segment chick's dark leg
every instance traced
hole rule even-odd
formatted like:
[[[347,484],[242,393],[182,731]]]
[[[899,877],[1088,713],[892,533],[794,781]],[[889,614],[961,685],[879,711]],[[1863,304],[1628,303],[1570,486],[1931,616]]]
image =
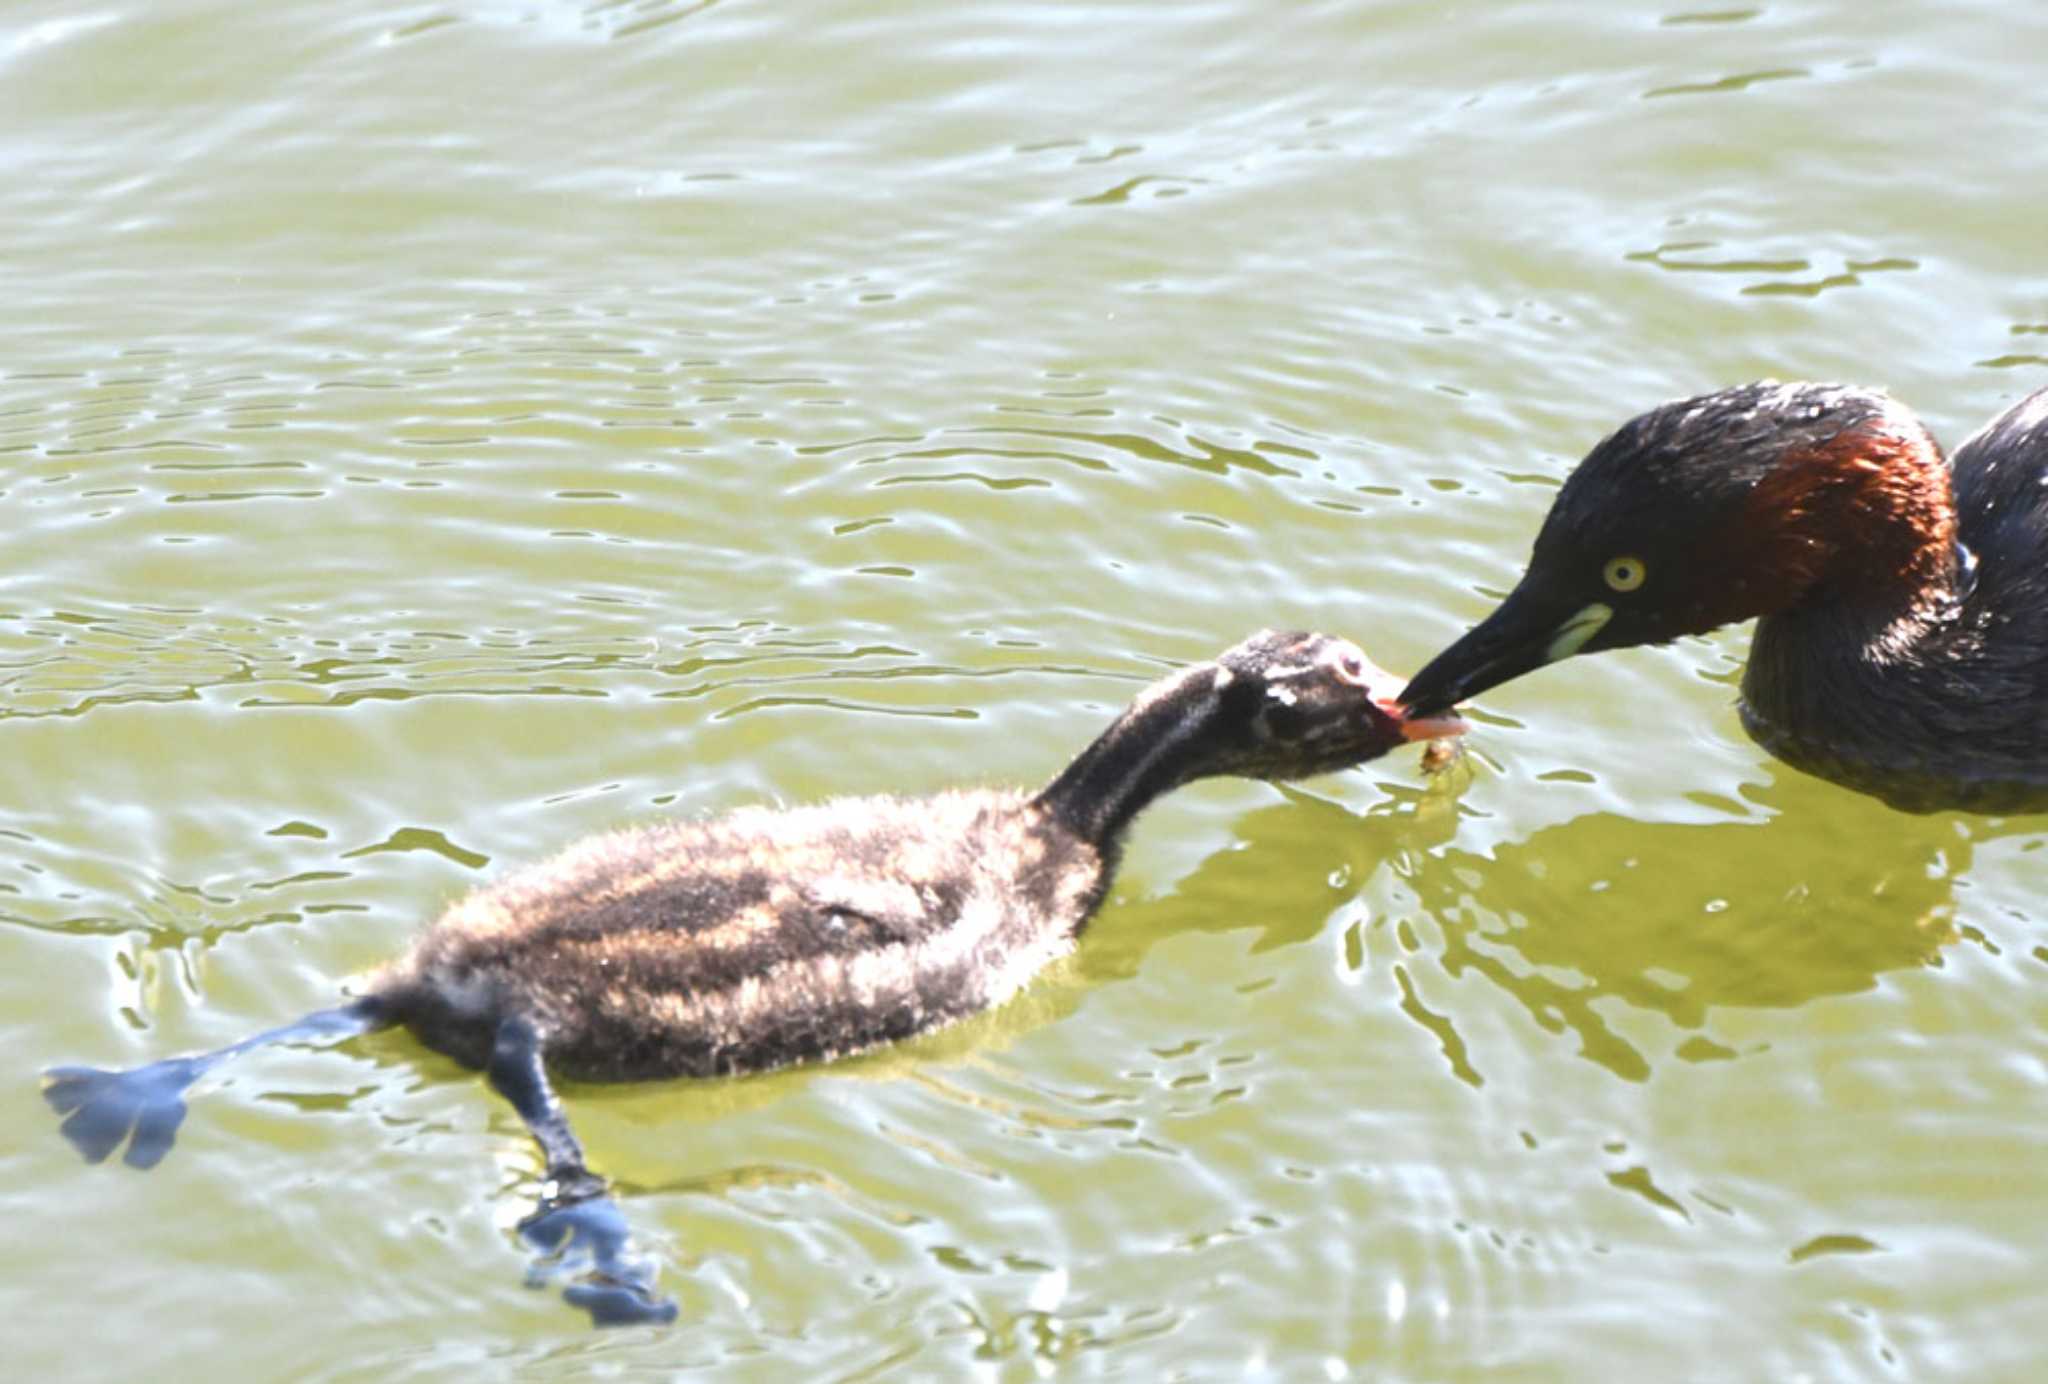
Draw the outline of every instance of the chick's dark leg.
[[[584,1154],[547,1079],[539,1033],[528,1019],[513,1016],[500,1022],[486,1074],[492,1086],[512,1104],[539,1145],[546,1163],[542,1193],[536,1210],[519,1224],[520,1235],[542,1253],[529,1270],[528,1284],[536,1287],[554,1278],[571,1277],[563,1297],[589,1313],[595,1325],[669,1322],[678,1314],[676,1303],[655,1293],[653,1266],[627,1255],[629,1235],[624,1218],[601,1179],[586,1169]]]
[[[63,1119],[59,1130],[89,1162],[100,1163],[127,1142],[124,1162],[139,1169],[152,1168],[170,1149],[187,1110],[182,1094],[198,1078],[217,1065],[256,1047],[287,1042],[333,1043],[392,1023],[393,1017],[378,999],[367,997],[345,1006],[319,1011],[215,1051],[170,1058],[121,1072],[81,1066],[59,1066],[44,1072],[44,1097]]]

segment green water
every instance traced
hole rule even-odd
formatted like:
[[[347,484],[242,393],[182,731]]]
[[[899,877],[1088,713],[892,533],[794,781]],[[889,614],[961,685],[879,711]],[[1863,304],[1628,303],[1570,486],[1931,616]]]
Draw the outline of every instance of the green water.
[[[459,891],[590,830],[767,799],[1046,778],[1146,679],[1267,623],[1332,628],[1411,669],[1511,584],[1555,480],[1606,428],[1659,399],[1771,373],[1889,384],[1951,441],[2048,377],[2042,188],[2048,185],[2047,11],[2022,3],[1767,6],[1268,4],[276,3],[16,4],[0,16],[0,284],[0,1101],[8,1374],[22,1379],[716,1379],[2030,1380],[2048,1351],[2039,1250],[2048,1232],[2048,947],[2039,820],[1903,816],[1775,766],[1743,738],[1731,708],[1746,633],[1563,665],[1481,700],[1465,781],[1427,787],[1411,752],[1294,789],[1205,784],[1144,818],[1116,893],[1079,953],[1006,1010],[894,1054],[760,1081],[569,1092],[572,1117],[683,1310],[676,1327],[602,1333],[520,1276],[537,1160],[517,1121],[476,1079],[397,1036],[255,1055],[205,1084],[174,1154],[152,1174],[79,1164],[36,1092],[50,1062],[128,1063],[226,1041],[323,1005]]]

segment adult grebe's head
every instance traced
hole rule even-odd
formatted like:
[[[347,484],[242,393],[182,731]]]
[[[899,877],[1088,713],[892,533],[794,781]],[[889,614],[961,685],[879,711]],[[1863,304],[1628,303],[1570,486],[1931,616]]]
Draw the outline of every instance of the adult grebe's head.
[[[1946,466],[1935,442],[1911,412],[1879,391],[1836,385],[1765,381],[1663,405],[1630,421],[1598,445],[1568,477],[1537,536],[1527,573],[1493,614],[1426,665],[1405,688],[1401,701],[1418,712],[1433,712],[1571,654],[1662,642],[1818,599],[1881,595],[1931,582],[1942,564],[1953,562],[1954,514]]]

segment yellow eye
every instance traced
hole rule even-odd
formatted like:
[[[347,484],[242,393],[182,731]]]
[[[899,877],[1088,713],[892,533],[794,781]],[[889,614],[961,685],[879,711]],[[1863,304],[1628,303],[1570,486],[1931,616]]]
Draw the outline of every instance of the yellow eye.
[[[1602,572],[1603,579],[1609,588],[1617,592],[1631,592],[1642,586],[1647,576],[1647,567],[1642,559],[1632,556],[1621,556],[1610,559],[1604,566]]]

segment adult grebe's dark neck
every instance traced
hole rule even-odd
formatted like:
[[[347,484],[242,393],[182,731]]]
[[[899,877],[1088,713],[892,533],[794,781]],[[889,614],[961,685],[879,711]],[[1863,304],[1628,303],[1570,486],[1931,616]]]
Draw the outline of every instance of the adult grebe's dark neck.
[[[1743,684],[1740,712],[1746,730],[1766,751],[1799,769],[1910,811],[2036,812],[2048,809],[2048,754],[2042,740],[2038,674],[2013,664],[1980,638],[1985,629],[1966,615],[1881,663],[1871,655],[1873,644],[1815,642],[1813,634],[1826,632],[1815,621],[1795,617],[1760,623]]]
[[[1082,838],[1102,849],[1111,849],[1135,817],[1159,795],[1205,773],[1211,758],[1204,738],[1222,704],[1221,693],[1233,676],[1217,664],[1200,664],[1148,689],[1037,796],[1035,801]]]
[[[1929,719],[1967,693],[1955,686],[1955,664],[1972,640],[1970,557],[1957,541],[1957,515],[1948,468],[1931,436],[1903,406],[1888,402],[1886,411],[1812,451],[1790,456],[1760,483],[1749,510],[1786,556],[1777,572],[1799,596],[1759,618],[1743,683],[1743,718],[1752,736],[1779,757],[1826,777],[1884,795],[1883,782],[1935,774],[1956,746]]]
[[[1970,691],[1960,665],[1973,641],[1960,596],[1951,583],[1909,600],[1901,593],[1895,601],[1814,600],[1758,621],[1743,679],[1741,713],[1749,734],[1773,754],[1818,775],[1887,797],[1882,780],[1939,775],[1959,751],[1955,728],[1942,721],[1966,713]]]
[[[1749,492],[1725,541],[1760,578],[1756,615],[1830,605],[1885,623],[1937,614],[1957,585],[1957,513],[1949,468],[1936,441],[1907,407],[1883,396],[1871,396],[1872,413],[1822,440],[1796,442],[1759,478]]]
[[[1808,772],[1915,811],[1956,808],[1986,811],[2036,810],[2048,805],[2048,783],[2039,740],[2039,677],[2024,641],[2001,639],[1998,594],[1981,589],[1969,550],[1954,546],[1912,582],[1847,594],[1825,593],[1758,622],[1742,684],[1741,716],[1750,735],[1774,755]]]

